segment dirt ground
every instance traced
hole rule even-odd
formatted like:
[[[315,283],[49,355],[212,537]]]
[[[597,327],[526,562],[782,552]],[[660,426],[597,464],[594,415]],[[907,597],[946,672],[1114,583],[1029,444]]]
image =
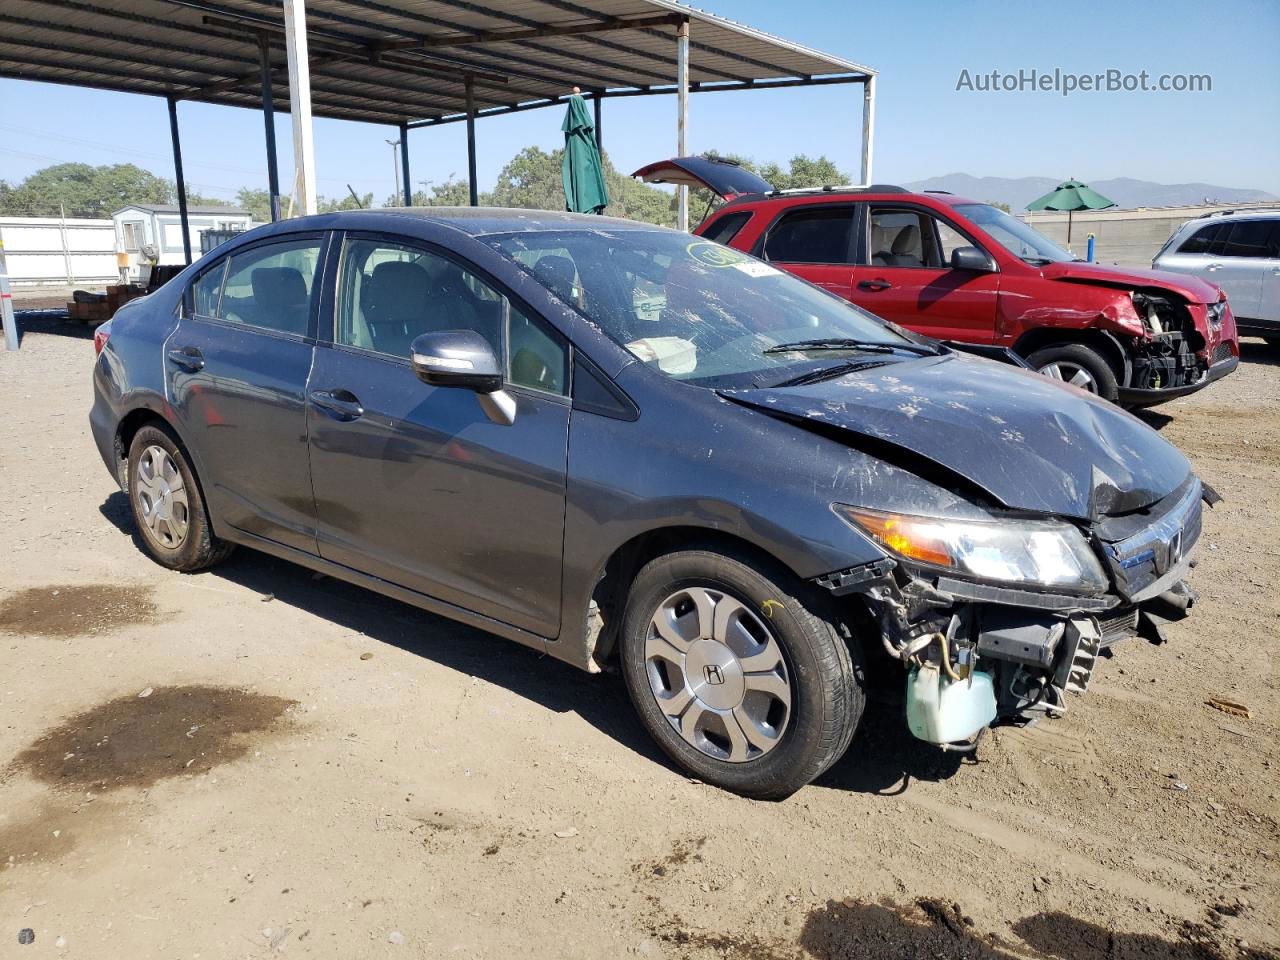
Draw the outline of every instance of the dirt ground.
[[[1119,648],[1061,720],[990,735],[973,763],[912,741],[892,703],[874,702],[847,756],[822,779],[781,804],[747,801],[684,778],[657,753],[633,717],[619,677],[586,675],[536,653],[244,549],[217,570],[187,577],[147,561],[131,538],[127,504],[101,464],[87,429],[92,351],[86,328],[44,319],[29,325],[20,353],[0,355],[0,899],[0,957],[173,958],[337,957],[740,958],[747,960],[926,957],[1204,960],[1273,957],[1280,946],[1277,658],[1280,653],[1280,354],[1250,340],[1237,375],[1149,417],[1227,500],[1207,515],[1194,582],[1202,603],[1162,649],[1133,640]],[[1213,696],[1247,705],[1248,717],[1207,706]]]

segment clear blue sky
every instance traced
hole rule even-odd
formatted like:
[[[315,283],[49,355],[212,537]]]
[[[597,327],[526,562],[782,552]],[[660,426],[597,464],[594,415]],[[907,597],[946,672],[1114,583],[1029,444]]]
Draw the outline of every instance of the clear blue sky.
[[[1168,0],[1159,4],[1091,0],[1059,5],[1009,0],[935,0],[887,4],[816,0],[700,0],[702,8],[880,70],[874,179],[899,182],[953,172],[992,176],[1129,177],[1165,182],[1197,181],[1280,192],[1280,4],[1273,0]],[[166,107],[161,99],[0,79],[0,178],[13,182],[50,163],[74,160],[94,163],[132,162],[171,177]],[[860,87],[836,87],[691,96],[690,145],[694,153],[712,149],[782,162],[795,153],[826,154],[856,177],[860,146]],[[255,111],[191,103],[179,105],[188,181],[201,192],[229,198],[240,185],[266,186],[261,116]],[[1118,70],[1213,75],[1210,93],[980,93],[955,90],[961,69],[976,73],[1059,68],[1078,73]],[[315,122],[319,192],[340,197],[348,184],[381,200],[393,192],[392,128],[320,119]],[[675,152],[675,102],[672,96],[605,101],[605,148],[623,172]],[[483,120],[477,125],[481,188],[490,188],[502,165],[523,145],[558,146],[561,108]],[[415,182],[466,174],[464,124],[411,132],[412,176]],[[282,172],[291,169],[289,116],[277,116]]]

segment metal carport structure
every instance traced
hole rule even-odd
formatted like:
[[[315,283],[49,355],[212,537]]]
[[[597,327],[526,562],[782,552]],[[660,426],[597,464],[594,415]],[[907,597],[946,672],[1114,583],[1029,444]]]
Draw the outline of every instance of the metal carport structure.
[[[176,104],[185,100],[263,109],[273,218],[279,216],[280,190],[272,115],[276,108],[292,112],[296,172],[288,192],[297,194],[302,213],[315,210],[314,151],[311,138],[311,115],[389,125],[400,130],[403,196],[410,203],[408,131],[446,123],[466,122],[471,203],[477,202],[474,124],[478,119],[564,103],[572,85],[594,102],[598,133],[604,99],[672,94],[678,98],[677,154],[685,154],[688,93],[841,84],[862,85],[862,183],[870,182],[876,71],[669,0],[190,0],[6,0],[0,13],[0,76],[165,97],[168,106],[187,260],[191,258]],[[680,225],[687,228],[687,195],[681,187]]]

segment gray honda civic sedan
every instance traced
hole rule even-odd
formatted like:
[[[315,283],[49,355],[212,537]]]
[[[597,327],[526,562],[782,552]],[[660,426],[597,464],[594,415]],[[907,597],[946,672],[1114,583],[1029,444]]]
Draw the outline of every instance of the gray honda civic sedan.
[[[820,774],[845,753],[864,709],[867,678],[892,686],[911,734],[949,750],[972,750],[986,727],[1063,713],[1109,645],[1135,635],[1159,643],[1163,624],[1186,616],[1195,594],[1185,585],[1205,503],[1217,500],[1179,452],[1133,416],[1082,391],[993,359],[969,356],[881,321],[836,296],[741,253],[683,233],[616,219],[517,210],[403,209],[318,215],[255,229],[215,249],[154,294],[126,305],[98,332],[91,427],[103,459],[128,496],[142,545],[160,565],[189,572],[212,566],[238,545],[263,551],[518,641],[591,672],[619,668],[641,723],[679,766],[700,779],[757,798],[783,798]]]

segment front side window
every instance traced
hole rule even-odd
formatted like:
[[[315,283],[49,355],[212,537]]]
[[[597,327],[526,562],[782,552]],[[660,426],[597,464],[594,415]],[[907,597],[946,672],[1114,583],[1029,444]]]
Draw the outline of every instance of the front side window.
[[[559,298],[635,356],[670,377],[709,387],[737,387],[779,382],[820,362],[795,352],[766,352],[771,347],[803,341],[840,338],[898,345],[908,343],[907,338],[868,313],[785,272],[738,251],[699,238],[658,229],[591,230],[521,231],[479,237],[526,271]],[[553,257],[554,270],[542,264]]]
[[[853,218],[853,208],[825,205],[820,207],[797,210],[783,215],[779,221],[770,228],[763,251],[765,259],[775,262],[791,263],[838,264],[849,263]]]
[[[932,244],[932,219],[923,213],[898,209],[872,208],[869,215],[869,236],[868,251],[870,263],[877,266],[890,267],[938,267]]]
[[[320,257],[322,240],[315,238],[287,241],[257,246],[231,255],[227,266],[220,307],[216,316],[223,320],[288,334],[306,335],[308,331],[311,299]]]
[[[558,394],[567,392],[568,349],[564,341],[541,321],[515,308],[504,295],[448,258],[417,247],[379,240],[348,238],[343,248],[335,339],[338,344],[365,349],[396,358],[408,358],[413,340],[425,333],[464,329],[480,333],[490,344],[498,357],[506,356],[506,377],[511,384]],[[571,295],[574,276],[558,269],[555,254],[547,255],[541,271],[566,283],[566,295]]]
[[[1070,252],[1062,248],[1024,222],[990,204],[955,204],[956,213],[970,220],[1011,253],[1028,263],[1041,265],[1056,262],[1068,262],[1076,259]]]

